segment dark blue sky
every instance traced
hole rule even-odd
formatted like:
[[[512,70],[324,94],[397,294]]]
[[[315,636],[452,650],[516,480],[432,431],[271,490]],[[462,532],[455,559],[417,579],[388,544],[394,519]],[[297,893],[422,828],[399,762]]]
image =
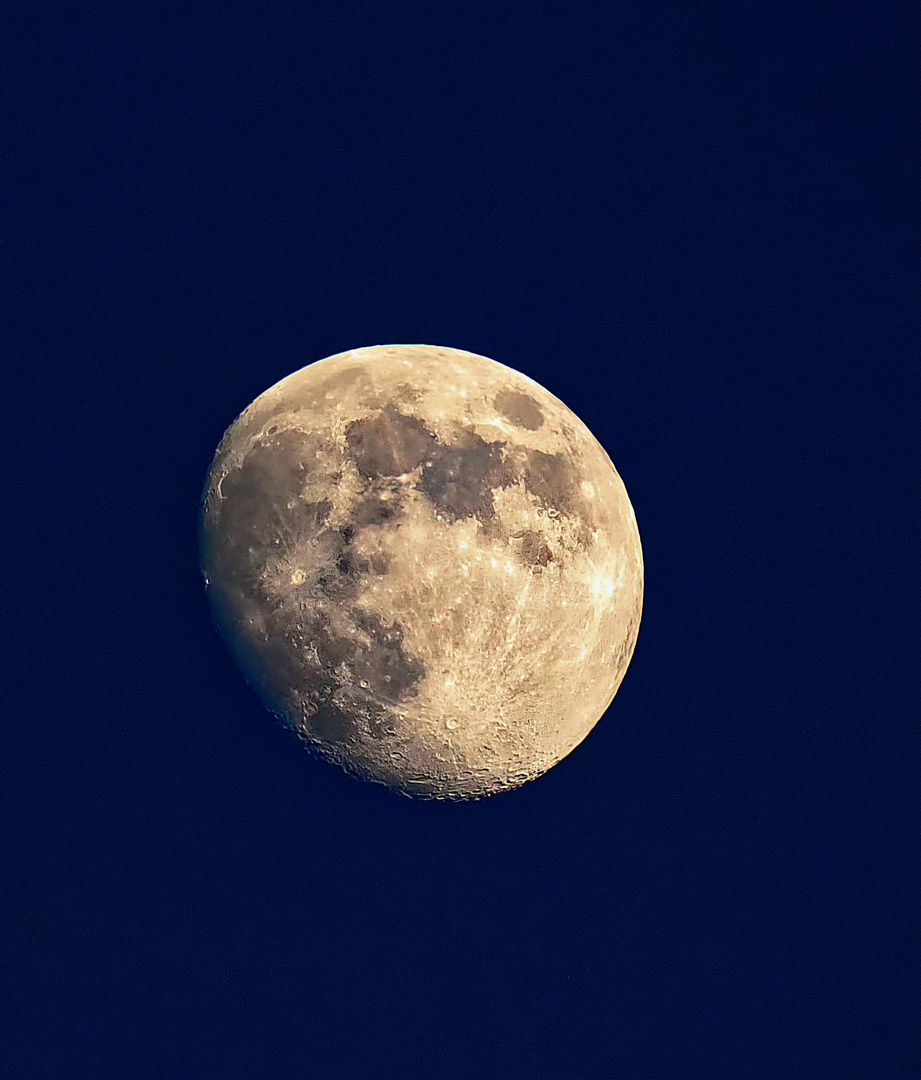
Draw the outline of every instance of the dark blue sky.
[[[475,3],[143,5],[88,2],[8,5],[2,19],[2,336],[6,456],[4,851],[0,1073],[5,1080],[251,1080],[255,1077],[319,1080],[689,1080],[899,1080],[917,1075],[913,894],[917,707],[905,686],[917,592],[908,587],[910,512],[917,498],[918,179],[915,152],[917,18],[902,4]],[[405,341],[439,343],[486,354],[535,378],[575,410],[605,445],[631,492],[646,552],[647,598],[636,656],[609,714],[565,762],[519,791],[472,804],[412,803],[311,760],[248,691],[211,627],[196,564],[195,519],[203,476],[222,431],[260,391],[305,363],[354,346]]]

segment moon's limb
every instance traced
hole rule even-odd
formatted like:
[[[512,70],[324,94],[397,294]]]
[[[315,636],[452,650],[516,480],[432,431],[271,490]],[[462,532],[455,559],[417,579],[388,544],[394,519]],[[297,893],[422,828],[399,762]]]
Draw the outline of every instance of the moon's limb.
[[[564,404],[529,378],[482,356],[424,344],[355,349],[309,365],[268,389],[228,429],[215,455],[204,493],[201,526],[202,566],[218,626],[250,682],[269,707],[319,752],[353,773],[410,794],[440,798],[475,797],[516,786],[546,771],[581,742],[610,704],[632,657],[642,610],[643,572],[639,533],[625,487],[600,443]]]

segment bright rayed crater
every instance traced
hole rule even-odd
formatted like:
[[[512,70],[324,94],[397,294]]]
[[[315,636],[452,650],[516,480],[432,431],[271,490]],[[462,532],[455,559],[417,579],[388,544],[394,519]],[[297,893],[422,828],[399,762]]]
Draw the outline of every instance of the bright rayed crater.
[[[266,704],[316,751],[356,775],[405,793],[428,798],[471,798],[515,787],[549,769],[582,741],[608,707],[630,662],[640,621],[643,581],[640,540],[628,493],[603,448],[567,406],[530,379],[486,357],[424,344],[355,349],[311,364],[268,389],[227,429],[210,469],[203,499],[200,531],[202,567],[217,626],[250,683]]]

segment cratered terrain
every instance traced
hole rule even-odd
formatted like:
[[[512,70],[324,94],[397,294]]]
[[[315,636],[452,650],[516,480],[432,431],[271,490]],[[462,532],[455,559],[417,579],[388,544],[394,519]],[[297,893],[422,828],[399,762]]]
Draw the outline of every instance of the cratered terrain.
[[[640,619],[643,587],[642,546],[624,485],[600,443],[563,403],[531,379],[491,359],[454,349],[421,344],[359,348],[310,364],[263,392],[225,432],[208,474],[199,524],[202,568],[216,624],[247,679],[268,707],[320,754],[358,776],[420,798],[472,798],[516,787],[548,770],[581,742],[610,705],[632,656]]]

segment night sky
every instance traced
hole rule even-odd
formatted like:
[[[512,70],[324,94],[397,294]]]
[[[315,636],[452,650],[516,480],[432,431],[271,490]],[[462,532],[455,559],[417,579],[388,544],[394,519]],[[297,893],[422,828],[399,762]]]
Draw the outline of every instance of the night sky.
[[[2,1080],[478,1080],[898,1080],[918,1076],[915,857],[918,708],[906,686],[917,607],[908,519],[918,494],[916,391],[918,326],[917,11],[891,3],[346,3],[85,3],[6,4],[0,18],[0,244],[5,468],[0,1063]],[[249,691],[212,627],[196,560],[196,515],[205,472],[224,429],[264,389],[306,363],[356,346],[429,342],[485,354],[536,379],[578,414],[611,455],[634,503],[645,552],[647,592],[636,655],[612,707],[581,746],[536,783],[477,803],[420,803],[350,779],[306,754]]]

